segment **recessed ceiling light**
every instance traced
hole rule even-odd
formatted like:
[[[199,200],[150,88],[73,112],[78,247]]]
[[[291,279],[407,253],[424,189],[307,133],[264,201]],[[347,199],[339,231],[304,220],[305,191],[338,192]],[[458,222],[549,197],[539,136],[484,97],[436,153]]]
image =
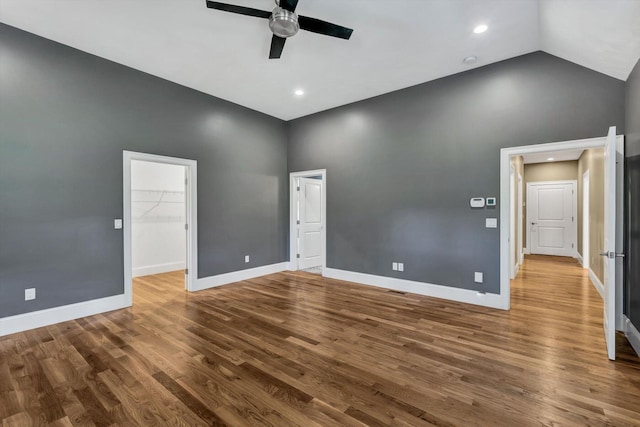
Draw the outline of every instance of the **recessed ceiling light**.
[[[298,96],[303,96],[304,94],[304,90],[300,89],[296,89],[294,92],[295,95]]]
[[[477,57],[472,55],[464,58],[463,61],[466,64],[472,64],[476,63],[478,58]]]
[[[550,157],[546,159],[548,160],[546,161],[551,161],[556,160],[552,157]]]
[[[488,26],[484,24],[480,25],[479,25],[473,29],[474,33],[478,34],[483,33],[488,30]]]

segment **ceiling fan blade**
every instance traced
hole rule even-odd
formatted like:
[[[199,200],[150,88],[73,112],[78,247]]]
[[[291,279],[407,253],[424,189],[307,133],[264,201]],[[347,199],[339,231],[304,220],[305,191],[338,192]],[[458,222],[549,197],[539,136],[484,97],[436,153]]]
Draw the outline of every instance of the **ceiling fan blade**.
[[[244,15],[269,19],[272,13],[272,12],[240,6],[223,3],[207,0],[206,2],[207,8],[219,10]]]
[[[299,16],[298,18],[299,24],[301,29],[329,36],[345,39],[349,39],[353,33],[353,29],[348,28],[317,19],[304,16]]]
[[[278,37],[280,36],[273,35],[271,45],[269,57],[269,59],[279,59],[281,56],[286,40],[286,38]]]
[[[297,6],[298,0],[281,0],[279,1],[279,5],[282,9],[283,8],[292,12],[294,12]]]

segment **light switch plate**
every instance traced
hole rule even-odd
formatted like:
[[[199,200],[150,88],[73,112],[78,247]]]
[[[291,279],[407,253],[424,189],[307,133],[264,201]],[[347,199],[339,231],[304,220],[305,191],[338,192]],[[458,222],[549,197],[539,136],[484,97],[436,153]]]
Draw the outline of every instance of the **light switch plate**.
[[[397,262],[393,262],[392,265],[392,269],[393,271],[397,271],[398,269],[398,264]]]
[[[29,289],[25,289],[25,301],[33,300],[36,299],[36,289],[34,288],[27,288]]]
[[[486,218],[486,228],[497,228],[497,218]]]
[[[474,275],[474,281],[477,283],[483,283],[483,273],[481,272],[475,272]]]
[[[404,271],[404,264],[402,263],[398,263],[398,271]]]
[[[245,263],[249,263],[250,261],[250,257],[249,255],[245,255]]]
[[[123,227],[122,223],[122,219],[114,219],[114,229],[122,229]]]

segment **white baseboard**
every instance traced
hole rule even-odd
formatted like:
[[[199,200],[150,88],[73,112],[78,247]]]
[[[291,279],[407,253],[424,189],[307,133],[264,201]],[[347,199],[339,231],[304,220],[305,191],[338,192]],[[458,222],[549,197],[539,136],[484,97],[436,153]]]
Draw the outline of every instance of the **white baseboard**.
[[[624,332],[626,337],[638,356],[640,356],[640,331],[633,325],[628,317],[624,315]]]
[[[530,254],[530,252],[528,248],[523,248],[523,253],[526,254]]]
[[[0,336],[2,336],[37,328],[88,316],[119,309],[131,306],[131,301],[126,299],[126,295],[123,294],[82,302],[26,313],[2,318],[0,318]]]
[[[584,262],[583,258],[579,252],[576,252],[576,257],[580,265],[584,267]]]
[[[185,269],[185,264],[184,260],[179,262],[168,263],[132,268],[132,277],[138,277],[150,275],[158,274],[180,270]]]
[[[516,278],[518,274],[520,266],[520,264],[518,263],[516,263],[513,268],[513,277],[511,278],[512,280]]]
[[[603,300],[604,300],[604,286],[594,273],[592,269],[589,269],[589,278],[594,286],[596,290],[597,290]]]
[[[198,291],[236,282],[250,279],[287,270],[288,266],[288,262],[284,262],[275,264],[263,266],[232,272],[217,275],[203,278],[198,278],[195,284],[193,291]]]
[[[482,293],[472,290],[463,289],[427,283],[387,277],[330,268],[326,268],[324,276],[330,278],[358,283],[390,289],[433,297],[494,308],[505,309],[502,298],[499,294]]]

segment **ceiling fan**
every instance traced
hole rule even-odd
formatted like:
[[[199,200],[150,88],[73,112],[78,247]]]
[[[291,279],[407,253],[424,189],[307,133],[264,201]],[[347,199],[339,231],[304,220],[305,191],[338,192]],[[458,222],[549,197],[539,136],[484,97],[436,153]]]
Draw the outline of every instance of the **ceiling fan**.
[[[270,59],[280,59],[286,39],[296,34],[299,29],[348,40],[354,30],[317,19],[299,15],[294,12],[299,0],[276,0],[276,6],[271,12],[247,7],[234,5],[207,0],[206,3],[208,8],[255,17],[269,19],[269,27],[273,34],[269,56]]]

